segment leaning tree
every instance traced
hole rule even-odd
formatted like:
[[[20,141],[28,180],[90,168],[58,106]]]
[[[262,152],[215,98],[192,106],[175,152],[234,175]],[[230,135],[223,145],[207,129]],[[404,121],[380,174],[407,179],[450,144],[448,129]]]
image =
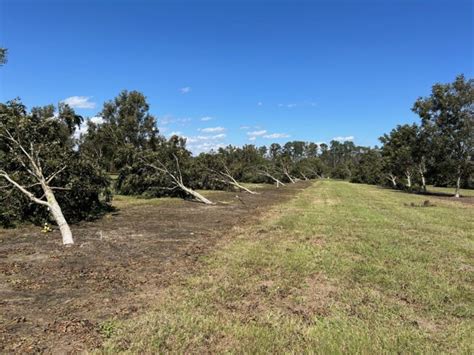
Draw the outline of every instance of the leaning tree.
[[[117,181],[117,189],[122,193],[128,195],[141,195],[149,197],[156,197],[169,196],[186,198],[189,197],[199,202],[206,204],[214,204],[209,200],[196,191],[191,187],[190,174],[192,161],[191,154],[185,147],[186,141],[183,137],[173,136],[168,140],[158,136],[159,142],[154,149],[142,150],[134,150],[131,162],[121,169]]]
[[[92,216],[105,206],[100,199],[107,195],[108,181],[94,166],[82,160],[74,147],[74,131],[81,120],[68,105],[60,105],[57,115],[53,106],[33,109],[30,114],[18,99],[0,105],[0,178],[3,184],[0,190],[0,220],[4,225],[29,220],[36,222],[47,219],[49,214],[59,227],[64,245],[70,245],[74,243],[70,227],[66,219],[79,220]]]

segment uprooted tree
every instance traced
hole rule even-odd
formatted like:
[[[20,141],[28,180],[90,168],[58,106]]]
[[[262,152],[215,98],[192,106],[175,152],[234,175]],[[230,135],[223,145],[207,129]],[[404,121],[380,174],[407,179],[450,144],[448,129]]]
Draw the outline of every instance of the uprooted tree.
[[[285,186],[285,182],[284,184],[279,178],[276,177],[279,176],[275,173],[270,171],[271,170],[267,167],[264,167],[258,171],[263,176],[267,178],[272,182],[276,184],[277,187],[284,186]]]
[[[53,106],[34,108],[29,114],[19,100],[14,100],[0,105],[0,178],[2,185],[0,191],[0,221],[4,226],[27,220],[38,223],[47,220],[49,214],[58,226],[62,236],[63,244],[70,245],[74,243],[71,231],[67,219],[76,221],[97,215],[106,207],[108,180],[92,165],[82,160],[74,149],[73,133],[83,118],[76,115],[72,109],[65,105],[60,105],[57,116]]]
[[[117,188],[121,193],[131,195],[142,195],[148,197],[173,196],[186,198],[191,197],[197,201],[207,204],[214,204],[209,200],[193,189],[190,183],[191,159],[191,154],[185,147],[186,139],[176,136],[172,136],[168,141],[160,136],[159,141],[153,150],[135,151],[130,159],[132,163],[128,164],[121,169],[117,182]]]
[[[165,175],[170,178],[171,187],[168,187],[169,190],[179,189],[188,195],[192,196],[192,198],[199,202],[210,205],[214,204],[214,203],[196,191],[189,187],[185,185],[182,172],[180,167],[180,163],[178,157],[173,154],[173,159],[175,164],[173,168],[168,167],[169,165],[158,159],[154,159],[153,158],[154,162],[147,162],[145,159],[143,162],[146,166],[150,167],[157,172]]]

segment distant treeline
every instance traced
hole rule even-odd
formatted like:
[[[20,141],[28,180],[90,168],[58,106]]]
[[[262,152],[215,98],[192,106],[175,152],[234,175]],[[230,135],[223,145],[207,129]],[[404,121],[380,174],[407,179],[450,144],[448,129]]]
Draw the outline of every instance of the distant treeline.
[[[194,156],[186,147],[186,139],[178,136],[167,138],[160,134],[155,117],[150,114],[146,97],[138,91],[123,91],[114,99],[105,103],[99,115],[102,122],[98,124],[80,117],[67,105],[39,107],[29,110],[17,99],[0,105],[0,223],[9,224],[24,220],[45,221],[49,212],[34,200],[43,198],[45,189],[41,179],[53,186],[59,203],[63,207],[66,218],[73,220],[93,218],[103,211],[113,193],[155,197],[164,196],[196,197],[189,192],[199,189],[229,189],[238,187],[240,182],[287,184],[299,180],[331,178],[348,180],[359,183],[378,184],[421,191],[429,184],[459,188],[473,186],[474,94],[474,80],[458,76],[453,83],[433,85],[431,96],[417,99],[412,109],[420,116],[420,124],[398,126],[380,138],[381,147],[360,147],[349,141],[332,141],[328,144],[317,144],[313,142],[291,141],[285,144],[230,146]],[[77,132],[82,124],[87,124],[87,129],[79,138]],[[118,178],[111,182],[108,177],[111,173],[118,174]],[[35,163],[41,168],[36,172]]]

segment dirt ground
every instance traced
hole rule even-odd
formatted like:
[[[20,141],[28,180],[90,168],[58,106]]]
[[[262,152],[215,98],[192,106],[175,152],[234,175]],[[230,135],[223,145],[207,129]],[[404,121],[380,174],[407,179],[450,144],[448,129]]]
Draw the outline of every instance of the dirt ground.
[[[305,181],[284,188],[266,187],[258,195],[230,192],[213,193],[212,198],[220,203],[214,206],[207,206],[190,201],[168,200],[158,203],[130,203],[97,221],[73,225],[76,245],[68,249],[61,246],[59,231],[43,234],[40,227],[32,227],[9,230],[0,229],[0,352],[41,352],[52,353],[75,352],[96,347],[103,341],[104,320],[123,319],[144,311],[159,297],[162,290],[193,272],[198,266],[197,260],[210,251],[223,236],[231,234],[232,228],[256,222],[261,212],[265,211],[272,205],[283,202],[308,185]]]

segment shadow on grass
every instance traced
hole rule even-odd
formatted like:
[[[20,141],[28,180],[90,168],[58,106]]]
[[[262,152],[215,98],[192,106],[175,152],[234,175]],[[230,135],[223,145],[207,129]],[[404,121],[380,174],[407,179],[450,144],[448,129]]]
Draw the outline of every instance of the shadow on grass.
[[[426,191],[416,190],[400,189],[396,189],[386,186],[379,186],[378,184],[377,188],[398,193],[410,194],[414,195],[423,196],[429,196],[438,198],[446,200],[463,202],[470,204],[474,204],[474,196],[464,195],[461,194],[459,198],[456,198],[454,193],[443,192],[437,191]]]

